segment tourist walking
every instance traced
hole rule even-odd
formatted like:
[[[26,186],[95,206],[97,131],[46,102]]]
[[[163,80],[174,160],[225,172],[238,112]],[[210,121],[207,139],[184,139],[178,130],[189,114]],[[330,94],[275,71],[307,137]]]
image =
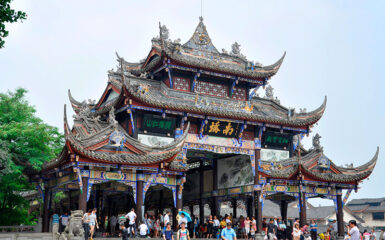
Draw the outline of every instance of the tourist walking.
[[[178,213],[179,217],[178,223],[179,227],[182,223],[185,223],[185,226],[187,226],[188,220],[184,213],[182,211],[179,215]]]
[[[154,222],[154,237],[157,238],[158,238],[160,231],[161,233],[161,228],[160,219],[158,218],[156,218]]]
[[[213,225],[213,232],[214,238],[217,238],[219,227],[220,227],[220,223],[217,217],[218,216],[214,216]]]
[[[226,223],[226,228],[222,229],[221,234],[221,238],[224,240],[237,240],[236,234],[234,230],[231,226],[232,226],[231,223]]]
[[[348,235],[350,238],[350,240],[360,240],[360,233],[355,220],[350,220],[348,226]]]
[[[89,218],[90,234],[90,240],[93,240],[93,236],[95,232],[95,228],[98,229],[99,227],[97,220],[97,216],[96,215],[97,210],[98,209],[94,208],[91,213],[88,217]]]
[[[210,215],[207,222],[207,238],[212,238],[213,232],[214,222],[212,216],[213,215]]]
[[[138,229],[139,231],[140,238],[146,238],[148,235],[148,230],[149,232],[148,225],[143,222],[139,225]]]
[[[250,231],[251,221],[249,217],[246,217],[246,220],[244,222],[245,229],[245,233],[246,239],[248,239]]]
[[[88,212],[85,213],[82,218],[84,233],[85,240],[88,240],[90,231],[90,228],[89,224],[90,220],[89,217],[92,213],[92,209],[89,209]]]
[[[366,230],[368,229],[364,229],[364,231],[362,235],[363,235],[363,240],[370,240],[370,236],[371,234]]]
[[[385,235],[384,237],[385,233],[384,235],[385,230],[383,229],[382,228],[379,236],[379,240],[385,240]]]
[[[376,235],[374,230],[373,227],[370,233],[370,240],[376,240]]]
[[[135,238],[136,234],[136,223],[135,223],[137,216],[133,207],[130,212],[124,217],[129,220],[129,228],[128,226],[129,234],[130,239],[133,235]]]
[[[66,212],[60,216],[60,221],[59,232],[61,233],[65,230],[65,226],[66,227],[68,223],[69,217],[67,212]]]
[[[174,240],[173,236],[173,232],[171,228],[171,224],[169,223],[167,223],[165,227],[165,229],[163,235],[163,239],[166,240]]]
[[[122,240],[128,240],[129,238],[129,229],[124,226],[124,224],[120,224],[120,228],[122,232]]]
[[[110,218],[110,232],[111,236],[114,236],[116,228],[116,227],[118,220],[116,216],[114,215],[113,214]]]
[[[193,225],[194,223],[193,230],[193,238],[197,238],[198,237],[199,229],[199,222],[198,218],[194,216],[193,219]]]
[[[292,231],[293,240],[300,240],[302,233],[300,227],[299,228],[299,223],[295,222],[297,223],[294,223],[293,233]]]
[[[166,228],[168,223],[170,223],[170,218],[169,217],[170,213],[171,212],[167,211],[163,219],[164,219],[164,231]]]
[[[262,223],[262,231],[264,231],[267,236],[267,222],[266,218],[263,218]]]
[[[285,233],[286,229],[286,225],[284,221],[280,218],[278,218],[277,223],[277,239],[280,240],[284,240],[286,238]]]
[[[274,223],[274,219],[271,218],[267,226],[268,229],[267,230],[268,236],[269,240],[274,240],[274,239],[276,236],[276,225]]]
[[[310,227],[311,239],[313,240],[317,240],[317,233],[318,227],[314,219],[311,222]]]
[[[184,222],[182,222],[180,226],[180,228],[177,233],[177,240],[190,240],[190,237],[188,229],[186,229],[186,223]]]

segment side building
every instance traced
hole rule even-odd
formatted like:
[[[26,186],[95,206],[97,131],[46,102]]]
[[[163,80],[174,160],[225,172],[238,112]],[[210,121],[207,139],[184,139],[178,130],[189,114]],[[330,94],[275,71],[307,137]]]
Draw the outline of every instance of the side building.
[[[362,225],[369,228],[381,229],[385,229],[385,198],[367,198],[365,199],[355,199],[350,201],[346,206],[348,208],[356,215],[363,219],[365,221]]]

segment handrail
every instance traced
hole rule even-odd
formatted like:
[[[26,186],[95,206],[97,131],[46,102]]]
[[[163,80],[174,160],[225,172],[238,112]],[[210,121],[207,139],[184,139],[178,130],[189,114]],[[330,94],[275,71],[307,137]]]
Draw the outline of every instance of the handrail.
[[[17,232],[35,232],[35,230],[37,226],[35,225],[28,225],[22,226],[24,225],[19,225],[17,226],[0,226],[0,233]]]

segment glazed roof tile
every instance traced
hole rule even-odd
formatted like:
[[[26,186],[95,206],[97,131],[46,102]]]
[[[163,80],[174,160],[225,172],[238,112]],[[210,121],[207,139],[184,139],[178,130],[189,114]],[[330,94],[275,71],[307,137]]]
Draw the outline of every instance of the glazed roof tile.
[[[90,109],[83,106],[74,117],[74,125],[71,131],[66,116],[66,106],[64,109],[64,114],[65,138],[71,149],[88,159],[95,160],[99,162],[120,164],[147,165],[156,164],[165,161],[172,161],[181,151],[185,140],[187,136],[190,123],[188,123],[186,129],[181,137],[176,139],[171,143],[162,147],[152,147],[144,144],[132,137],[115,121],[114,108],[111,109],[108,119],[102,121],[100,116],[91,115]],[[44,165],[43,169],[52,168],[60,164],[68,159],[68,153],[69,149],[66,145],[57,159],[52,160]],[[111,144],[111,141],[116,139],[111,139],[114,134],[118,136],[119,146]],[[175,169],[183,169],[183,164],[172,163]]]
[[[100,117],[93,117],[89,115],[90,111],[86,108],[83,108],[79,114],[75,116],[73,132],[69,129],[67,121],[65,117],[65,138],[71,145],[75,149],[86,156],[93,159],[105,162],[110,162],[132,164],[145,165],[157,163],[164,161],[177,155],[181,150],[188,131],[185,131],[182,137],[178,138],[173,142],[163,147],[151,147],[141,143],[136,139],[131,137],[117,122],[114,115],[114,108],[111,109],[109,117],[107,121],[100,120]],[[125,142],[124,146],[129,145],[127,146],[132,152],[113,151],[111,152],[105,152],[98,150],[100,147],[99,145],[96,150],[94,146],[106,141],[109,142],[111,135],[115,132],[121,134]],[[131,145],[135,150],[130,149]]]
[[[297,127],[306,127],[315,123],[321,118],[325,110],[326,104],[326,96],[322,105],[314,111],[307,113],[297,113],[291,117],[288,116],[288,109],[269,99],[259,98],[254,98],[250,101],[242,101],[231,99],[215,97],[193,93],[177,91],[169,88],[162,82],[148,79],[133,77],[132,76],[125,79],[125,87],[132,96],[144,103],[154,107],[182,111],[192,112],[205,115],[213,115],[228,118],[239,119],[277,124],[287,125]],[[142,92],[141,89],[148,89]]]
[[[300,158],[297,156],[288,159],[282,160],[272,163],[268,161],[261,161],[261,167],[263,172],[271,178],[291,178],[298,172],[318,180],[331,182],[346,183],[353,182],[362,180],[368,177],[373,171],[377,161],[379,150],[377,147],[377,151],[371,160],[363,165],[355,168],[346,168],[335,166],[330,160],[330,166],[334,167],[337,171],[336,173],[330,169],[321,171],[316,167],[310,167],[316,165],[317,167],[321,158],[327,158],[324,154],[322,150],[317,149],[313,149],[306,155]]]

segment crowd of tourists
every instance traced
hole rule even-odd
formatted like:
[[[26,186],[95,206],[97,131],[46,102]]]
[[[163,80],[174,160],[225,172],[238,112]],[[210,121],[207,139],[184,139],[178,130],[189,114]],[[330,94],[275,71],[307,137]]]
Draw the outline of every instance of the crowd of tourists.
[[[245,217],[241,216],[237,219],[231,215],[219,216],[210,216],[205,219],[204,222],[200,222],[198,217],[192,216],[185,212],[179,210],[176,219],[176,232],[173,231],[171,223],[171,213],[161,214],[157,216],[145,214],[142,222],[137,225],[137,216],[133,208],[129,213],[125,214],[114,215],[105,219],[103,229],[104,227],[105,236],[122,237],[123,240],[135,237],[146,238],[162,238],[165,240],[190,240],[190,238],[214,238],[226,240],[235,240],[239,238],[250,240],[254,240],[257,232],[257,223],[254,217]],[[314,219],[310,224],[306,223],[300,228],[299,218],[289,222],[289,226],[281,217],[267,219],[263,218],[261,232],[266,240],[337,240],[338,227],[336,221],[330,223],[325,233],[318,233],[318,226]],[[346,233],[345,240],[384,240],[384,231],[381,232],[379,239],[377,239],[373,229],[369,233],[366,229],[361,233],[358,228],[356,223],[353,219],[346,227]],[[92,240],[96,231],[99,227],[96,214],[97,209],[90,209],[83,217],[83,223],[85,240]],[[60,217],[62,223],[60,228],[68,223],[68,215],[65,214]]]

